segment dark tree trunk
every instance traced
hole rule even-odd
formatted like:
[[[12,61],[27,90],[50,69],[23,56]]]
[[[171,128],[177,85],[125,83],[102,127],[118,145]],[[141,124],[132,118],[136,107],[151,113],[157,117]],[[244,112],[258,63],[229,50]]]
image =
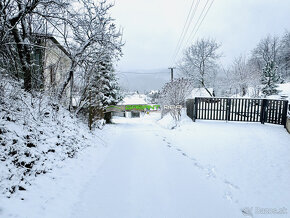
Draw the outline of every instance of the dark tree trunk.
[[[62,86],[60,91],[58,95],[58,98],[61,99],[64,92],[66,88],[69,83],[73,78],[74,72],[76,66],[76,62],[74,61],[72,61],[70,71],[69,70],[68,75]]]
[[[112,117],[112,113],[110,112],[106,112],[108,113],[104,113],[104,118],[107,124],[108,123],[112,123],[112,119],[111,121]]]
[[[27,91],[31,91],[32,86],[31,77],[31,63],[30,54],[26,54],[28,53],[27,49],[25,49],[25,45],[23,45],[23,41],[17,28],[15,26],[12,31],[13,36],[16,43],[17,50],[21,65],[22,70],[24,74],[24,89]]]

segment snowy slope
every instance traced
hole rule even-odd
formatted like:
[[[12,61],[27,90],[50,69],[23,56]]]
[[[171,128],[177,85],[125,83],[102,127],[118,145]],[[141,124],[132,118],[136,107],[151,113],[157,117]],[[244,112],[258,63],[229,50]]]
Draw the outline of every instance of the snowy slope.
[[[97,132],[93,133],[89,132],[87,126],[74,117],[64,108],[45,96],[34,96],[23,91],[17,83],[1,80],[1,88],[6,90],[0,96],[1,105],[0,110],[0,197],[16,195],[28,189],[37,177],[41,177],[50,173],[54,169],[61,166],[65,159],[75,157],[79,151],[90,145],[96,145]],[[33,95],[39,95],[37,92]]]

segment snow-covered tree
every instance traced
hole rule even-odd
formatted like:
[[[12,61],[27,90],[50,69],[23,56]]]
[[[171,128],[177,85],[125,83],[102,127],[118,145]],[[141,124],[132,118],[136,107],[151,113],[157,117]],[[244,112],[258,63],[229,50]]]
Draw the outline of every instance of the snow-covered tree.
[[[280,77],[277,70],[277,66],[275,66],[275,62],[273,60],[268,62],[267,62],[266,66],[263,70],[263,72],[261,80],[262,86],[263,84],[262,90],[262,92],[265,96],[276,95],[280,92],[277,89],[278,85],[276,84],[280,81]]]
[[[289,81],[290,81],[290,33],[288,30],[284,35],[282,39],[281,40],[281,50],[280,55],[281,69],[281,73],[284,78],[285,79]]]
[[[218,68],[217,61],[221,56],[218,52],[220,45],[216,41],[209,39],[199,39],[195,43],[185,50],[183,59],[179,65],[179,69],[183,75],[192,80],[195,84],[195,86],[203,87],[209,94],[211,97],[214,94],[210,92],[208,88],[214,84]]]
[[[58,89],[58,95],[60,100],[69,83],[73,89],[73,78],[75,74],[84,63],[93,59],[93,57],[97,57],[104,45],[109,50],[113,50],[121,52],[121,33],[117,28],[112,19],[108,11],[114,6],[105,0],[100,1],[88,0],[52,0],[28,0],[6,1],[0,1],[0,67],[11,68],[19,73],[24,81],[24,88],[28,91],[34,90],[34,84],[39,84],[39,81],[33,81],[39,77],[34,75],[34,49],[38,46],[33,37],[40,34],[44,36],[51,34],[62,44],[71,60],[71,66],[67,73],[66,78]],[[12,64],[7,65],[8,61]]]
[[[77,6],[78,7],[71,7],[67,12],[68,16],[66,20],[67,24],[66,31],[60,32],[61,36],[64,40],[64,46],[69,53],[72,61],[70,69],[65,80],[60,89],[59,96],[61,98],[66,87],[73,79],[75,73],[79,68],[83,68],[89,66],[89,68],[94,68],[92,65],[99,63],[101,55],[105,52],[115,57],[121,56],[122,39],[121,37],[122,33],[118,30],[111,17],[108,11],[114,6],[104,1],[96,2],[92,0],[79,0]],[[73,39],[71,42],[71,36]]]
[[[98,70],[94,76],[94,78],[91,83],[92,89],[92,90],[97,101],[98,107],[104,109],[108,106],[111,105],[115,105],[122,100],[122,98],[120,92],[120,88],[116,77],[111,58],[107,56],[105,56],[99,64],[98,69]]]
[[[1,47],[1,51],[5,53],[6,51],[6,58],[8,57],[11,63],[17,71],[16,75],[22,74],[22,77],[24,81],[24,87],[27,91],[31,91],[33,88],[33,82],[33,58],[35,45],[33,39],[33,34],[43,31],[44,18],[51,20],[56,18],[61,19],[60,14],[61,10],[66,7],[66,0],[56,0],[52,1],[48,0],[27,0],[7,1],[5,0],[0,2],[0,21],[1,25],[0,32],[1,37],[0,41]]]
[[[225,72],[225,82],[227,89],[231,89],[230,90],[226,90],[232,94],[241,94],[239,95],[244,96],[247,94],[251,94],[253,97],[257,95],[254,94],[256,89],[259,90],[260,86],[261,76],[261,72],[255,70],[255,66],[251,65],[251,64],[246,57],[241,55],[237,58],[235,58],[232,64]],[[248,93],[250,87],[253,92],[254,90],[254,93]]]
[[[110,105],[115,105],[122,100],[122,96],[116,75],[113,65],[113,58],[111,54],[105,51],[100,55],[95,63],[86,67],[86,74],[84,75],[81,94],[81,97],[77,111],[81,111],[85,114],[90,113],[94,120],[105,118],[107,122],[110,122],[110,113],[105,113],[105,108]],[[89,112],[89,108],[92,110]]]
[[[178,105],[184,106],[185,104],[186,99],[190,94],[193,88],[193,81],[189,79],[179,78],[171,82],[166,83],[162,89],[161,93],[160,94],[160,99],[159,101],[161,105],[162,109],[162,116],[163,116],[168,113],[170,113],[172,117],[176,120],[179,120],[180,118],[181,113],[180,108],[171,108],[169,109],[164,107],[176,106],[180,106]]]

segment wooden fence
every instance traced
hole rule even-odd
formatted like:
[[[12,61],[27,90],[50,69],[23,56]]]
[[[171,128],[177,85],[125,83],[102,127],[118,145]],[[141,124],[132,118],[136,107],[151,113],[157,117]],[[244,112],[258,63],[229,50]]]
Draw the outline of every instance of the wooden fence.
[[[288,101],[282,100],[256,99],[234,98],[212,98],[198,97],[200,98],[191,99],[187,100],[186,104],[187,110],[187,114],[194,122],[196,118],[197,119],[214,120],[237,121],[252,122],[270,123],[282,125],[286,125]]]

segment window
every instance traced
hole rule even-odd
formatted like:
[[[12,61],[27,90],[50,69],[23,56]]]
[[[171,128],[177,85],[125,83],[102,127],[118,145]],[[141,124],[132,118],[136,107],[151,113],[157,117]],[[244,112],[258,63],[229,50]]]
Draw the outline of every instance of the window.
[[[50,84],[53,85],[54,85],[56,77],[56,66],[55,65],[51,65],[49,68],[50,74]]]

